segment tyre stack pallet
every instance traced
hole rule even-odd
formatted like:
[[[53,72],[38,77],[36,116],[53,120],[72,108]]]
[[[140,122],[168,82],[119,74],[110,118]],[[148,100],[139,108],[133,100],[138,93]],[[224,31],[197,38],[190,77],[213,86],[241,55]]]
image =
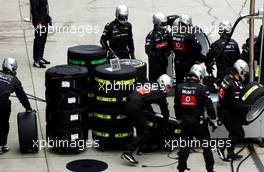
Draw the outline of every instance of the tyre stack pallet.
[[[136,69],[130,66],[126,65],[121,65],[121,70],[112,72],[109,70],[111,65],[107,64],[96,67],[95,73],[96,89],[95,95],[96,103],[95,110],[94,127],[92,131],[92,135],[94,140],[98,140],[100,145],[99,149],[103,150],[106,148],[114,148],[121,149],[127,144],[131,142],[133,138],[133,127],[126,115],[123,108],[128,95],[133,91],[133,87],[136,81]],[[108,90],[105,89],[108,88]]]
[[[45,84],[46,86],[46,99],[47,103],[46,112],[46,120],[47,124],[46,129],[46,136],[48,141],[52,141],[54,150],[62,153],[67,152],[79,152],[78,142],[82,141],[83,142],[88,140],[88,118],[87,114],[89,110],[88,103],[87,91],[88,85],[88,70],[84,67],[73,65],[61,65],[50,68],[46,72],[45,78],[46,80]]]
[[[89,80],[88,89],[89,91],[87,95],[88,97],[88,102],[89,106],[94,108],[95,102],[95,97],[94,93],[95,87],[94,89],[95,83],[95,79],[94,81],[95,75],[95,69],[98,65],[102,65],[103,64],[108,63],[107,53],[106,50],[99,46],[95,45],[80,45],[78,46],[70,47],[68,50],[68,64],[75,65],[85,66],[88,70],[89,72],[88,76]],[[92,128],[94,111],[91,107],[88,113],[88,119],[89,129],[91,129]]]

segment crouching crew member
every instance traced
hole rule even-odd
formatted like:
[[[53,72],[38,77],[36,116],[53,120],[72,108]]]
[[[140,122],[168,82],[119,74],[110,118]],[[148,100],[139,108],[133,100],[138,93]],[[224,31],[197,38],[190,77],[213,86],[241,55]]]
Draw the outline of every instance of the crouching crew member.
[[[166,94],[171,91],[173,84],[173,80],[168,75],[164,74],[157,79],[158,84],[146,84],[143,86],[139,87],[128,96],[127,102],[125,108],[126,113],[128,117],[131,121],[134,126],[135,126],[137,135],[133,142],[125,146],[126,151],[121,155],[122,159],[132,164],[136,165],[138,163],[133,156],[133,152],[138,148],[143,147],[145,143],[150,135],[149,131],[144,114],[144,111],[150,107],[154,103],[159,105],[165,123],[168,119],[169,115],[168,104],[166,98]]]

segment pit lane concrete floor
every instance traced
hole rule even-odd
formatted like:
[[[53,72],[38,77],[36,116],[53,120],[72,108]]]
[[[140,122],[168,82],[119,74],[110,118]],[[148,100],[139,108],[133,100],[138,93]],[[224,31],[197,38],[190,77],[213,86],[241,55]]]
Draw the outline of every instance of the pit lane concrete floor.
[[[45,54],[46,59],[51,60],[52,64],[48,67],[66,63],[68,47],[80,44],[99,44],[99,40],[105,24],[114,19],[114,11],[117,4],[122,3],[127,5],[130,11],[129,20],[133,25],[133,29],[136,52],[136,57],[147,62],[147,57],[144,51],[144,41],[147,34],[152,28],[152,23],[151,18],[153,13],[160,11],[167,15],[174,14],[187,14],[192,16],[194,25],[205,27],[209,27],[217,25],[221,19],[228,19],[233,23],[237,17],[243,2],[240,0],[234,0],[230,1],[226,0],[149,0],[122,0],[109,0],[105,1],[101,0],[73,0],[71,1],[59,0],[54,1],[50,0],[50,13],[53,18],[54,27],[59,28],[59,27],[70,28],[78,27],[81,33],[78,33],[73,29],[72,33],[60,33],[58,30],[49,34]],[[89,148],[84,152],[77,155],[61,155],[53,153],[48,149],[42,150],[35,154],[20,154],[18,147],[18,139],[16,118],[16,114],[24,110],[16,98],[12,98],[12,114],[10,120],[10,131],[8,141],[11,151],[5,154],[0,156],[0,172],[24,172],[28,171],[45,172],[63,172],[69,171],[64,167],[68,162],[78,159],[97,159],[107,162],[109,166],[107,171],[117,172],[130,171],[153,171],[176,171],[176,165],[160,168],[142,168],[141,164],[150,165],[163,165],[175,161],[167,158],[167,153],[158,152],[135,157],[140,161],[140,165],[136,167],[128,166],[121,161],[120,157],[121,151],[110,151],[100,152],[93,148]],[[0,0],[0,62],[5,57],[13,57],[17,59],[18,63],[18,76],[21,80],[26,92],[42,98],[44,98],[45,92],[44,79],[45,69],[37,69],[32,67],[32,58],[33,30],[31,24],[23,21],[23,18],[29,17],[29,0],[16,0],[10,1]],[[33,108],[38,111],[39,139],[45,139],[45,104],[40,102],[30,101]],[[192,153],[188,161],[188,165],[193,172],[205,172],[203,157],[201,153]],[[248,31],[248,23],[245,21],[240,24],[233,37],[239,42],[240,48],[247,37]],[[215,162],[215,170],[218,172],[225,172],[230,171],[230,167],[229,163],[222,162],[214,152]],[[241,168],[241,172],[258,172],[251,158],[245,162]],[[257,152],[264,163],[264,150],[256,146]],[[211,32],[207,34],[211,41],[217,40],[218,35]],[[256,0],[256,8],[263,8],[263,1]],[[169,98],[171,114],[173,117],[173,103],[172,98]],[[248,1],[242,13],[247,13],[249,10],[249,3]],[[260,21],[256,21],[256,34],[258,33]],[[87,27],[87,33],[83,34],[83,27]],[[248,152],[245,150],[242,154],[247,156]]]

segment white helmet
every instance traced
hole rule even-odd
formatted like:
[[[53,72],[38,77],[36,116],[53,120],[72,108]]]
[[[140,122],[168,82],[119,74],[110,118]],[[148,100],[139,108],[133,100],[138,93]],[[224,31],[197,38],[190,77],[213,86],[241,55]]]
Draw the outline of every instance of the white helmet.
[[[249,73],[249,68],[248,64],[244,61],[240,59],[238,60],[234,63],[234,68],[236,69],[240,76],[242,81],[245,81],[246,78]]]
[[[227,34],[231,33],[232,27],[232,26],[231,22],[227,21],[228,20],[224,20],[220,22],[219,25],[219,31],[218,32],[221,36],[223,34]]]
[[[183,14],[180,18],[180,22],[187,26],[192,26],[192,18],[189,16],[185,14]]]
[[[164,74],[160,76],[157,81],[158,83],[165,93],[166,93],[166,91],[165,87],[168,86],[171,88],[173,87],[173,79],[169,76],[166,74]]]
[[[167,28],[167,18],[163,13],[157,12],[159,13],[154,14],[152,20],[153,18],[153,24],[157,27],[162,30],[166,30]]]
[[[191,68],[189,73],[190,75],[194,75],[200,80],[198,81],[202,81],[206,74],[205,69],[205,68],[198,64],[194,64]]]
[[[16,75],[17,66],[17,62],[16,61],[14,58],[5,58],[3,62],[2,67],[3,70],[7,70],[13,74]]]
[[[127,22],[128,18],[128,8],[124,5],[118,5],[116,8],[116,14],[115,12],[116,18],[121,24],[125,24]]]

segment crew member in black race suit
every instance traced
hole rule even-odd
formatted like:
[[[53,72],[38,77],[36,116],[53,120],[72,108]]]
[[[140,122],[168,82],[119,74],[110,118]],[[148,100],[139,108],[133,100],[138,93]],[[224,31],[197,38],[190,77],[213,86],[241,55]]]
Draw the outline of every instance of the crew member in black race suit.
[[[166,98],[166,94],[171,91],[173,84],[173,80],[168,75],[164,74],[159,77],[157,81],[159,85],[151,87],[150,83],[143,86],[139,87],[133,92],[128,96],[127,102],[125,108],[126,113],[128,117],[136,128],[137,138],[135,138],[133,142],[125,146],[126,151],[121,156],[122,159],[134,165],[138,164],[138,163],[133,156],[133,151],[144,146],[145,143],[150,135],[149,131],[144,114],[144,111],[149,109],[152,104],[158,104],[165,123],[168,121],[169,115],[168,104]]]
[[[107,24],[104,29],[100,42],[103,47],[104,48],[115,54],[118,58],[123,59],[127,59],[132,58],[130,59],[135,59],[134,50],[134,46],[132,28],[132,24],[127,21],[128,19],[128,8],[124,5],[119,5],[116,9],[116,19],[110,23]]]
[[[33,110],[32,109],[29,102],[27,97],[19,80],[16,76],[17,63],[15,59],[11,58],[8,58],[4,59],[2,67],[3,69],[0,73],[0,113],[1,111],[0,118],[0,154],[2,154],[10,150],[9,149],[6,145],[7,145],[7,141],[9,130],[9,119],[11,112],[11,102],[9,99],[10,94],[14,92],[16,93],[16,95],[21,103],[28,112]]]
[[[170,55],[169,40],[169,33],[167,30],[167,18],[164,14],[160,13],[157,13],[153,15],[153,21],[154,27],[152,31],[147,35],[146,40],[145,47],[145,51],[148,56],[149,74],[149,80],[151,83],[156,82],[159,77],[163,74],[166,74],[167,70],[168,62],[168,56]]]

